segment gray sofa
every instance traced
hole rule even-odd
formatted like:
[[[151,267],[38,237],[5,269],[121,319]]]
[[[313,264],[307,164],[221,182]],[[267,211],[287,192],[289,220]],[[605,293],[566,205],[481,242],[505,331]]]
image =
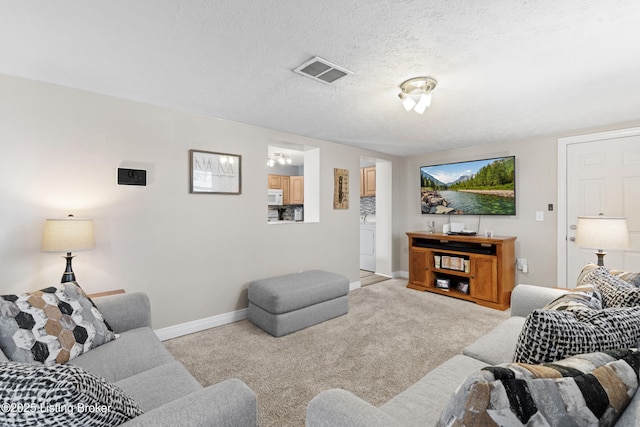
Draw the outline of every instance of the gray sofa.
[[[378,408],[345,390],[335,389],[324,391],[314,398],[307,407],[306,427],[386,427],[435,426],[450,397],[467,376],[489,365],[511,362],[518,338],[526,317],[532,311],[542,307],[567,291],[528,285],[518,285],[513,291],[511,301],[511,317],[504,321],[491,331],[463,350],[463,354],[457,355],[446,361],[407,389]],[[626,410],[618,420],[615,426],[628,427],[640,425],[640,393],[636,393]]]
[[[92,299],[94,303],[114,330],[120,337],[67,362],[104,378],[120,388],[137,402],[145,413],[127,422],[123,426],[230,426],[244,427],[257,425],[257,402],[255,393],[239,379],[232,379],[204,388],[192,377],[182,364],[176,361],[151,329],[150,301],[144,293],[127,293]],[[0,357],[6,360],[3,353]]]

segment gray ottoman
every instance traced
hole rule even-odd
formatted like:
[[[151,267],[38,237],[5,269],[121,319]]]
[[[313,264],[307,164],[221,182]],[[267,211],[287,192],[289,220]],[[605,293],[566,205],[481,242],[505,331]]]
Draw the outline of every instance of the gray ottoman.
[[[347,278],[339,274],[318,270],[311,270],[287,275],[254,281],[250,282],[248,290],[248,319],[253,323],[272,335],[277,337],[291,333],[347,313],[348,309],[348,301],[349,283]]]

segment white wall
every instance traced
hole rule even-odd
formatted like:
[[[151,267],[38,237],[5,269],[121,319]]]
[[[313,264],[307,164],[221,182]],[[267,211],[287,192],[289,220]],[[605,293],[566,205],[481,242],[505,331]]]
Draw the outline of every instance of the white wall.
[[[30,291],[59,282],[65,263],[57,254],[39,252],[44,220],[73,214],[95,220],[97,249],[78,253],[73,265],[78,279],[88,293],[118,288],[147,292],[152,300],[154,328],[161,328],[246,308],[246,287],[250,280],[314,268],[325,269],[343,274],[352,282],[359,281],[359,162],[361,154],[400,162],[378,153],[241,124],[219,120],[12,77],[0,76],[0,130],[2,179],[0,183],[0,256],[3,261],[0,277],[3,293]],[[307,224],[268,225],[266,221],[267,145],[275,139],[320,149],[319,175],[319,223]],[[189,195],[189,148],[242,155],[242,195]],[[350,210],[333,210],[333,168],[349,169],[351,180]],[[147,169],[147,187],[117,186],[115,177],[118,166]]]

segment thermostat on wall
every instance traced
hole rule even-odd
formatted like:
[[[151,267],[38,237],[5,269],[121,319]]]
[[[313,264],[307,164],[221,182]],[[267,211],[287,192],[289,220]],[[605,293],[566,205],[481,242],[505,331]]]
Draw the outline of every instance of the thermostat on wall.
[[[117,181],[118,185],[129,185],[146,186],[146,170],[128,169],[118,168],[117,177]]]

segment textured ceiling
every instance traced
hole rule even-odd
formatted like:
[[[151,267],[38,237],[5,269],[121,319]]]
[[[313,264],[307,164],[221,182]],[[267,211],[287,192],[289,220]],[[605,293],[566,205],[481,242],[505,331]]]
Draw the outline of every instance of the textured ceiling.
[[[0,0],[0,73],[37,80],[365,148],[401,156],[444,149],[513,140],[640,119],[640,2],[636,0],[494,0],[488,1],[412,0],[109,0]],[[422,74],[438,79],[431,108],[423,115],[404,111],[397,97],[399,83]],[[303,77],[290,70],[316,55],[354,72],[330,86]]]

